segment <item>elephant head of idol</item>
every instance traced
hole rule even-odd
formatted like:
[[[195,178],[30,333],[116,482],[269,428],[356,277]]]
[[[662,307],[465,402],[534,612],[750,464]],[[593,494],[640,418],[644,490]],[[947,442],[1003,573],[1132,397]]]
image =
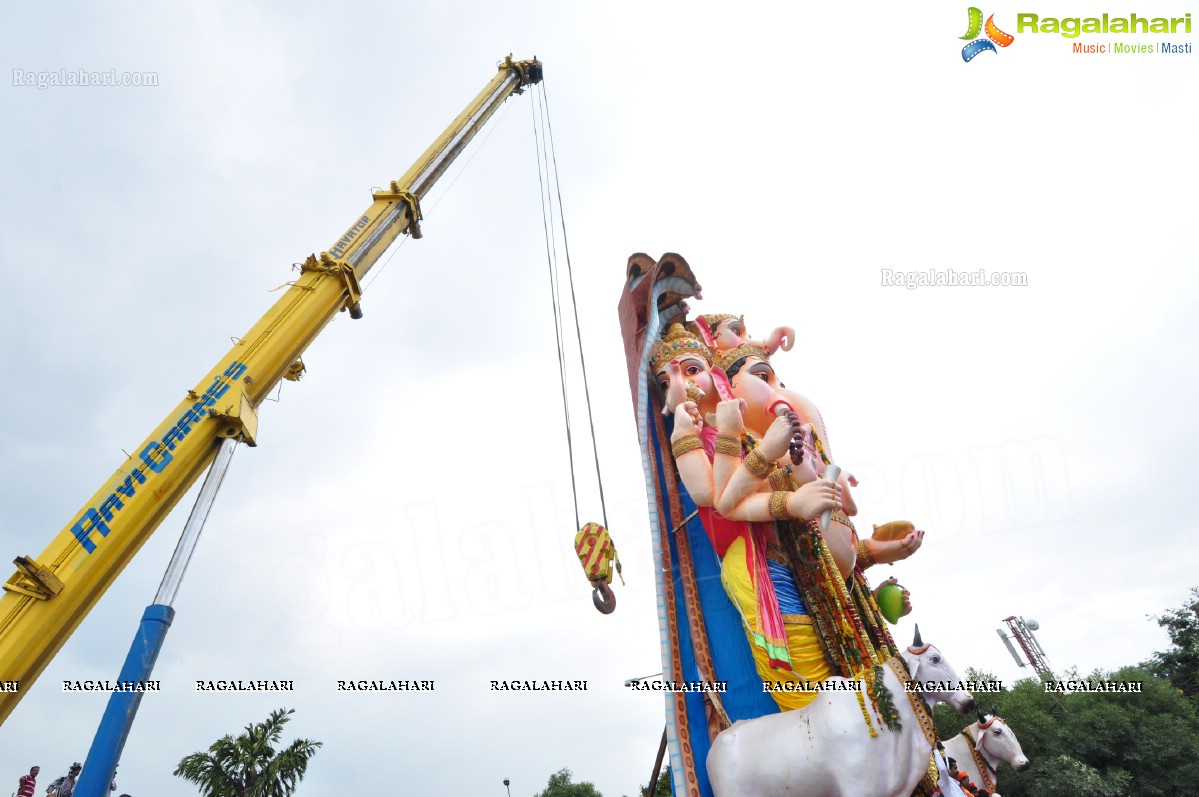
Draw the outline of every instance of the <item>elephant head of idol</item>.
[[[743,415],[746,428],[759,437],[763,436],[776,417],[780,403],[795,411],[794,399],[783,389],[764,349],[758,344],[750,342],[721,352],[716,357],[716,363],[727,375],[734,395],[745,403]]]
[[[662,330],[667,329],[672,322],[682,322],[688,310],[686,300],[692,297],[701,298],[701,288],[686,260],[678,254],[666,253],[656,261],[641,252],[629,256],[624,288],[618,305],[618,310],[631,390],[635,406],[639,401],[637,388],[647,337],[658,338]]]
[[[681,403],[691,401],[695,403],[701,418],[715,411],[719,396],[713,380],[711,352],[700,338],[688,330],[678,321],[673,321],[664,337],[653,342],[649,351],[649,373],[660,389],[663,397],[663,414],[672,415]]]

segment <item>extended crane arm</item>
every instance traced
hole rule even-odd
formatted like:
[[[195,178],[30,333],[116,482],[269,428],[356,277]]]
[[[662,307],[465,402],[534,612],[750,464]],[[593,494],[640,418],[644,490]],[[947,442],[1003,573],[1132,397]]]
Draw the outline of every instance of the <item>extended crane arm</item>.
[[[4,584],[0,602],[0,681],[16,685],[0,692],[0,723],[5,719],[67,639],[183,495],[211,463],[221,439],[232,437],[254,446],[257,433],[257,407],[283,378],[297,379],[304,368],[299,356],[340,310],[358,318],[362,278],[402,233],[419,237],[420,200],[508,97],[541,80],[541,64],[536,60],[514,62],[509,55],[491,81],[391,189],[374,193],[372,204],[326,252],[306,258],[298,278],[268,312],[232,348],[106,482],[38,557],[17,556],[17,570]]]

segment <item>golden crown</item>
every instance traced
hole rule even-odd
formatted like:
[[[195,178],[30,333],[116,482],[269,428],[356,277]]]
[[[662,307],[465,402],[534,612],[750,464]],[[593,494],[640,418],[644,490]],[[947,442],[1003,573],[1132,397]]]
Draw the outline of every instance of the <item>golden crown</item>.
[[[684,329],[683,324],[675,323],[670,326],[664,339],[655,342],[650,350],[650,363],[652,372],[657,373],[669,362],[687,354],[697,355],[703,358],[708,365],[712,365],[712,356],[707,346],[697,337]]]
[[[725,371],[740,359],[750,356],[756,356],[765,361],[769,361],[769,356],[764,347],[756,343],[748,342],[731,349],[721,352],[716,357],[715,364]]]
[[[714,334],[716,327],[722,322],[728,320],[738,320],[744,322],[744,315],[706,313],[702,316],[711,334]]]

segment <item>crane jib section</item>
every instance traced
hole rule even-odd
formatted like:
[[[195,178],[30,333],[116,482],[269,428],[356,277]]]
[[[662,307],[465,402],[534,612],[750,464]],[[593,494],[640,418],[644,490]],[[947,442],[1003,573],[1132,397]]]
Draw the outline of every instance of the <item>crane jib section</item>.
[[[216,364],[161,421],[37,557],[16,556],[16,571],[0,585],[0,720],[2,724],[84,618],[186,492],[227,447],[221,440],[257,446],[258,406],[282,379],[296,380],[305,369],[300,355],[341,310],[358,319],[362,279],[401,233],[419,237],[420,200],[507,97],[543,80],[540,61],[513,61],[509,55],[485,87],[399,180],[390,182],[390,190],[373,191],[371,207],[357,217],[328,250],[298,263],[300,275],[257,323]]]
[[[71,532],[89,555],[97,549],[91,534],[98,531],[102,538],[108,536],[110,529],[108,523],[114,521],[115,513],[125,508],[125,499],[132,499],[140,488],[154,490],[148,483],[154,475],[163,473],[174,460],[173,450],[191,433],[194,426],[208,417],[210,410],[245,373],[247,366],[235,360],[212,383],[157,441],[150,441],[139,453],[140,464],[121,481],[117,481],[110,494],[96,506],[87,508],[71,528]]]
[[[370,215],[364,215],[346,233],[329,252],[332,257],[339,258],[345,254],[347,248],[370,223]]]

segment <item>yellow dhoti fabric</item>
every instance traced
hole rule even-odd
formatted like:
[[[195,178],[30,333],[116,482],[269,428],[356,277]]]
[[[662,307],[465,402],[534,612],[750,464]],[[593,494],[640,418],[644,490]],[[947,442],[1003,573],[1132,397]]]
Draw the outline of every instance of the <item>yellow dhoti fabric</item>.
[[[798,690],[806,682],[815,684],[828,678],[830,673],[810,618],[806,615],[782,614],[793,671],[771,668],[767,650],[755,642],[755,635],[761,630],[757,589],[747,564],[752,559],[745,546],[754,544],[746,537],[739,537],[730,544],[722,559],[722,582],[728,595],[741,614],[745,633],[750,645],[758,672],[762,680],[773,688],[772,697],[783,711],[806,706],[816,698],[817,692]]]

